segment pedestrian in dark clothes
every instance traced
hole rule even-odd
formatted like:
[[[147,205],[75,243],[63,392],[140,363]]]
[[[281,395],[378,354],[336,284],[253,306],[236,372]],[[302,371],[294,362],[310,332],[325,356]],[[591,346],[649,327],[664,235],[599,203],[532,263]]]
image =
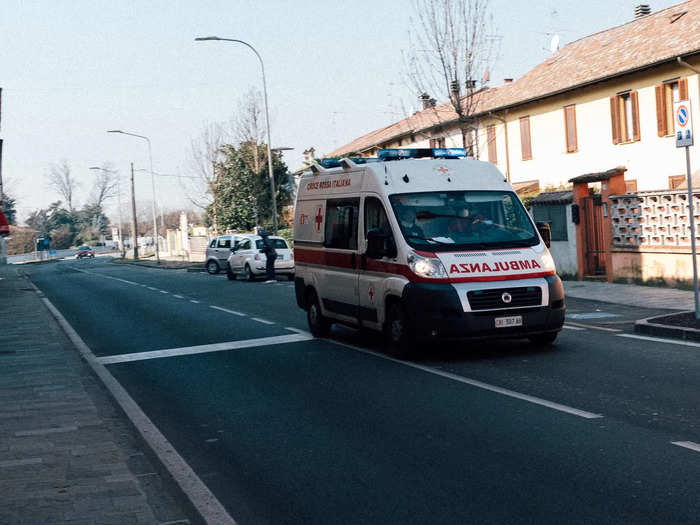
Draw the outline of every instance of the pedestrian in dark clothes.
[[[266,257],[266,263],[267,283],[276,282],[275,269],[274,264],[277,257],[277,253],[274,246],[274,240],[270,238],[265,229],[259,231],[262,238],[263,246],[262,250]]]

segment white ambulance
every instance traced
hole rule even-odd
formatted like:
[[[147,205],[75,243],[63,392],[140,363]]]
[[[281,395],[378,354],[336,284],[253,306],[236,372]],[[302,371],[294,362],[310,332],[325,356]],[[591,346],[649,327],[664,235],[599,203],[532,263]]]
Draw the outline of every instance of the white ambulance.
[[[565,305],[563,287],[543,236],[548,240],[548,226],[540,225],[540,232],[505,178],[493,164],[464,158],[464,149],[380,149],[377,159],[325,159],[301,177],[295,211],[294,255],[296,263],[295,289],[298,306],[306,310],[310,331],[317,336],[327,336],[333,322],[383,331],[394,355],[408,355],[419,344],[434,339],[529,338],[534,344],[552,344],[564,323]]]

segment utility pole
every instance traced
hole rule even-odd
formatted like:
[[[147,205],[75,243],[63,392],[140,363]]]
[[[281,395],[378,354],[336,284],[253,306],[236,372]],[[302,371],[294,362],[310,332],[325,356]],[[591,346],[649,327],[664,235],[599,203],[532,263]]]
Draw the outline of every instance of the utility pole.
[[[138,260],[138,238],[137,223],[136,210],[135,195],[134,172],[134,166],[132,161],[131,165],[131,190],[132,212],[132,242],[133,256],[134,260]]]

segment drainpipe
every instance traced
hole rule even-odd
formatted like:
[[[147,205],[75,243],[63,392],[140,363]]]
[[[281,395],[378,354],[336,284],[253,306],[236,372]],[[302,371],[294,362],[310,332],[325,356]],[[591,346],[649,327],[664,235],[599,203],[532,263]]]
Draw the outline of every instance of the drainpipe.
[[[503,123],[505,132],[505,146],[506,168],[506,177],[509,184],[511,180],[510,173],[509,143],[508,136],[507,120],[506,118],[508,110],[504,110],[504,117],[501,117],[496,114],[492,112],[489,112],[489,116],[493,117]]]

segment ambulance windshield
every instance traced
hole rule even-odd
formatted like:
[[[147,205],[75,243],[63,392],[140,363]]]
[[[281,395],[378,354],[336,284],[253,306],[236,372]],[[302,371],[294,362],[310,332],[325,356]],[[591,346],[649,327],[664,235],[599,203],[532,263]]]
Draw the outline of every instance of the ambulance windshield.
[[[520,201],[513,192],[494,191],[453,191],[451,192],[431,192],[391,195],[390,200],[404,237],[409,245],[416,249],[424,249],[428,248],[432,251],[451,251],[463,249],[479,249],[533,246],[540,242],[531,220]]]

